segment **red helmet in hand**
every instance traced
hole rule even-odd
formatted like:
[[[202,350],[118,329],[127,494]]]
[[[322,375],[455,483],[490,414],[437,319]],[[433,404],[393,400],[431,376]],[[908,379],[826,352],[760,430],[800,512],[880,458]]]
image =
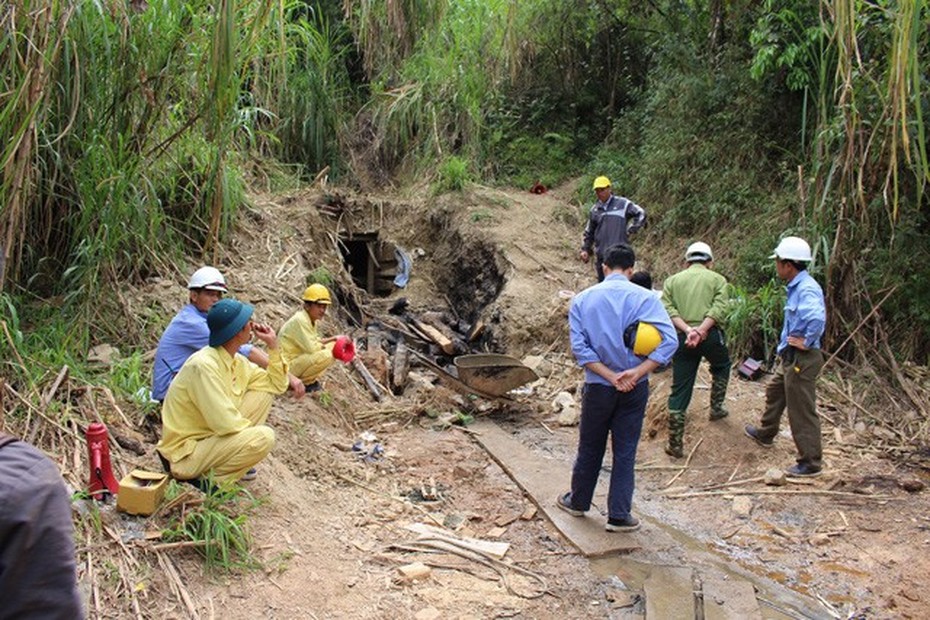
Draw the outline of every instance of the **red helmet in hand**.
[[[349,363],[354,359],[355,353],[355,347],[353,341],[349,338],[343,335],[341,335],[336,338],[332,351],[333,357],[345,363]]]

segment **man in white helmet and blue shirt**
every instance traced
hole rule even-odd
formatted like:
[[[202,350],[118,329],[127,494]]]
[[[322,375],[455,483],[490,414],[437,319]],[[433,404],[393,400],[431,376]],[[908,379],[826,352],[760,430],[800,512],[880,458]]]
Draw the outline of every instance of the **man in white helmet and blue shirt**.
[[[784,323],[777,351],[779,358],[772,381],[766,386],[766,407],[759,426],[747,425],[744,432],[762,447],[771,447],[778,433],[781,416],[787,407],[790,430],[799,453],[796,464],[787,469],[788,476],[810,477],[820,475],[822,468],[822,442],[820,421],[816,408],[816,380],[825,362],[821,348],[822,337],[825,331],[826,311],[822,288],[807,271],[807,266],[812,260],[811,248],[806,241],[798,237],[789,236],[782,239],[770,258],[774,258],[778,277],[787,282],[787,298],[784,310]]]
[[[194,272],[188,283],[189,301],[170,322],[159,342],[154,361],[153,374],[152,399],[160,402],[164,400],[170,383],[188,358],[198,350],[208,345],[209,335],[207,316],[209,311],[228,291],[225,279],[219,270],[211,266],[204,266]],[[262,368],[268,368],[268,355],[261,349],[248,343],[239,348],[239,353]],[[297,378],[289,377],[289,384],[296,398],[302,396],[304,392],[303,384]]]

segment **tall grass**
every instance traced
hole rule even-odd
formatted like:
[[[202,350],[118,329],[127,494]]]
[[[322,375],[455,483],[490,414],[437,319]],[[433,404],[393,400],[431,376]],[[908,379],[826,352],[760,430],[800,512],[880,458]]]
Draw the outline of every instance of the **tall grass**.
[[[381,153],[381,161],[390,168],[405,163],[426,162],[457,154],[479,161],[485,136],[487,114],[497,107],[504,85],[508,83],[512,68],[519,65],[522,48],[512,45],[513,4],[504,0],[463,0],[458,2],[434,2],[435,10],[416,23],[419,35],[413,47],[405,47],[403,32],[398,31],[385,48],[377,48],[370,53],[391,58],[404,54],[404,62],[383,67],[376,61],[372,66],[372,97],[367,105]],[[362,10],[359,18],[362,41],[374,30],[386,32],[398,21],[392,15]]]
[[[815,109],[804,116],[814,127],[806,133],[808,161],[799,161],[798,196],[801,208],[798,219],[814,243],[831,251],[826,267],[829,342],[838,341],[874,309],[870,302],[895,285],[899,291],[885,307],[893,311],[892,328],[906,325],[907,336],[892,336],[901,354],[930,358],[930,322],[924,309],[930,301],[926,288],[910,276],[913,266],[930,260],[930,236],[927,232],[926,189],[930,174],[926,153],[925,101],[926,61],[930,38],[930,15],[924,2],[905,2],[878,5],[847,0],[822,0],[817,7],[804,2],[766,3],[767,12],[757,25],[756,42],[767,42],[758,48],[755,69],[769,68],[758,76],[770,80],[778,71],[788,74],[787,88],[804,91],[806,104]],[[881,323],[872,320],[862,332],[864,349],[871,350],[876,338],[883,339]]]

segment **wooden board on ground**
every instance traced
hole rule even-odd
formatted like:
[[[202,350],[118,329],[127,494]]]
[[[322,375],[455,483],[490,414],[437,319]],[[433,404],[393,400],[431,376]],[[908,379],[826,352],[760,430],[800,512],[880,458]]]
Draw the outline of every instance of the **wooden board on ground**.
[[[489,454],[534,502],[564,536],[587,557],[595,557],[613,553],[627,552],[641,548],[648,535],[643,530],[633,533],[609,533],[604,530],[606,516],[599,515],[596,509],[592,508],[585,517],[574,517],[555,506],[555,498],[569,488],[572,463],[547,459],[536,454],[493,422],[486,420],[471,427],[476,431],[475,438]],[[606,478],[602,476],[595,499],[595,505],[606,507]]]
[[[644,590],[646,602],[645,620],[676,619],[674,620],[693,620],[695,616],[695,599],[693,590],[692,569],[686,567],[654,566],[644,584]]]
[[[709,579],[703,581],[704,620],[762,620],[762,614],[752,584],[746,581],[735,579],[729,580]]]

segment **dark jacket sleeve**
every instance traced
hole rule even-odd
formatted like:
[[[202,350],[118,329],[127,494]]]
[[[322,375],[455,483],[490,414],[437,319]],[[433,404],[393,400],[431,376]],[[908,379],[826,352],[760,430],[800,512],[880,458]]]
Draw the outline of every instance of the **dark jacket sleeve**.
[[[583,235],[582,251],[588,252],[590,254],[592,252],[595,234],[597,229],[597,221],[595,215],[595,210],[593,206],[588,216],[588,220]]]
[[[48,620],[74,620],[84,618],[77,583],[70,500],[57,466],[34,447],[20,440],[0,447],[0,600],[0,619],[29,618]]]

